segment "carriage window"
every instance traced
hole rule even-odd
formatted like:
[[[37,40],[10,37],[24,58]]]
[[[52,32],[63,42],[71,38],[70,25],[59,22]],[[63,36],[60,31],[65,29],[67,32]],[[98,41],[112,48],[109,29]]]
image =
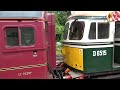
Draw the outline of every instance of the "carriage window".
[[[34,43],[34,29],[30,27],[19,27],[21,28],[15,27],[7,27],[6,29],[5,27],[6,33],[6,42],[7,46],[27,46],[35,44]]]
[[[115,23],[115,38],[120,38],[120,22],[119,21]]]
[[[96,39],[96,23],[91,23],[89,35],[89,39]]]
[[[109,38],[109,23],[98,23],[98,39],[104,39]]]
[[[18,46],[19,45],[18,36],[18,28],[16,27],[8,27],[10,28],[6,28],[6,41],[8,42],[6,42],[8,46]]]
[[[24,46],[33,45],[34,43],[34,29],[32,28],[26,27],[22,27],[20,28],[21,32],[21,45]]]
[[[85,25],[85,23],[81,21],[74,21],[76,22],[72,22],[70,29],[69,39],[72,40],[81,40],[83,36],[84,29]]]
[[[63,37],[65,41],[67,38],[69,26],[69,24],[68,22],[65,26],[64,30],[64,34]]]

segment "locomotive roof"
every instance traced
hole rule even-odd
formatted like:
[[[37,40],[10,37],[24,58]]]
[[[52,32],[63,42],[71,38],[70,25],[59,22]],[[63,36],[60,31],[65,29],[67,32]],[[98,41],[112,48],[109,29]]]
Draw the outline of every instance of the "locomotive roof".
[[[71,15],[68,17],[68,21],[70,19],[84,19],[97,20],[106,20],[109,13],[114,11],[71,11]]]
[[[68,20],[75,19],[83,19],[96,20],[107,20],[107,16],[72,16],[68,18]]]

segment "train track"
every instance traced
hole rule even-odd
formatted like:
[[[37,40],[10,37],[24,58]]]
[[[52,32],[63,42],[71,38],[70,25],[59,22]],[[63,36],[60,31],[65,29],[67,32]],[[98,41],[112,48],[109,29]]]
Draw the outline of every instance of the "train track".
[[[113,75],[100,77],[99,77],[95,79],[120,79],[120,74],[116,74],[118,75]],[[60,55],[57,55],[56,58],[56,64],[62,62],[63,61],[63,57],[60,53]]]

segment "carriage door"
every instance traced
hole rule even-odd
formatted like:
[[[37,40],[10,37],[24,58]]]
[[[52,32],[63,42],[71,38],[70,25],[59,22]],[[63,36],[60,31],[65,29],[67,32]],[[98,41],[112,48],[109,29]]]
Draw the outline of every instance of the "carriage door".
[[[116,22],[115,23],[115,36],[113,37],[115,37],[114,50],[114,66],[116,67],[120,67],[120,53],[119,55],[120,51],[120,21]]]
[[[43,23],[41,22],[35,23],[37,22],[11,22],[8,26],[5,22],[2,32],[4,33],[3,40],[3,47],[2,51],[0,60],[2,63],[0,63],[0,68],[8,68],[5,73],[4,71],[3,74],[0,74],[0,77],[4,78],[45,78],[46,76],[46,70],[45,72],[46,64],[46,58],[45,56],[46,54],[44,42],[44,36],[43,34],[44,30]],[[9,72],[10,75],[9,76],[7,72]],[[43,70],[42,71],[42,72],[39,71]],[[12,69],[11,71],[11,67]],[[40,39],[37,39],[38,38]]]

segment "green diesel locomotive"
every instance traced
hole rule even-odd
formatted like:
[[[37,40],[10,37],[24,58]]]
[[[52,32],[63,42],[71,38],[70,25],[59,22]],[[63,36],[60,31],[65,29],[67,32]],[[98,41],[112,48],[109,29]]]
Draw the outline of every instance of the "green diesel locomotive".
[[[62,54],[64,58],[64,67],[66,67],[67,75],[68,76],[72,78],[81,78],[79,77],[86,78],[103,78],[105,77],[110,78],[111,74],[112,75],[116,77],[116,73],[117,73],[117,77],[120,72],[120,57],[119,53],[120,49],[120,22],[108,22],[108,17],[103,15],[95,15],[91,16],[87,15],[74,15],[69,17],[65,25],[64,32],[63,41]]]

